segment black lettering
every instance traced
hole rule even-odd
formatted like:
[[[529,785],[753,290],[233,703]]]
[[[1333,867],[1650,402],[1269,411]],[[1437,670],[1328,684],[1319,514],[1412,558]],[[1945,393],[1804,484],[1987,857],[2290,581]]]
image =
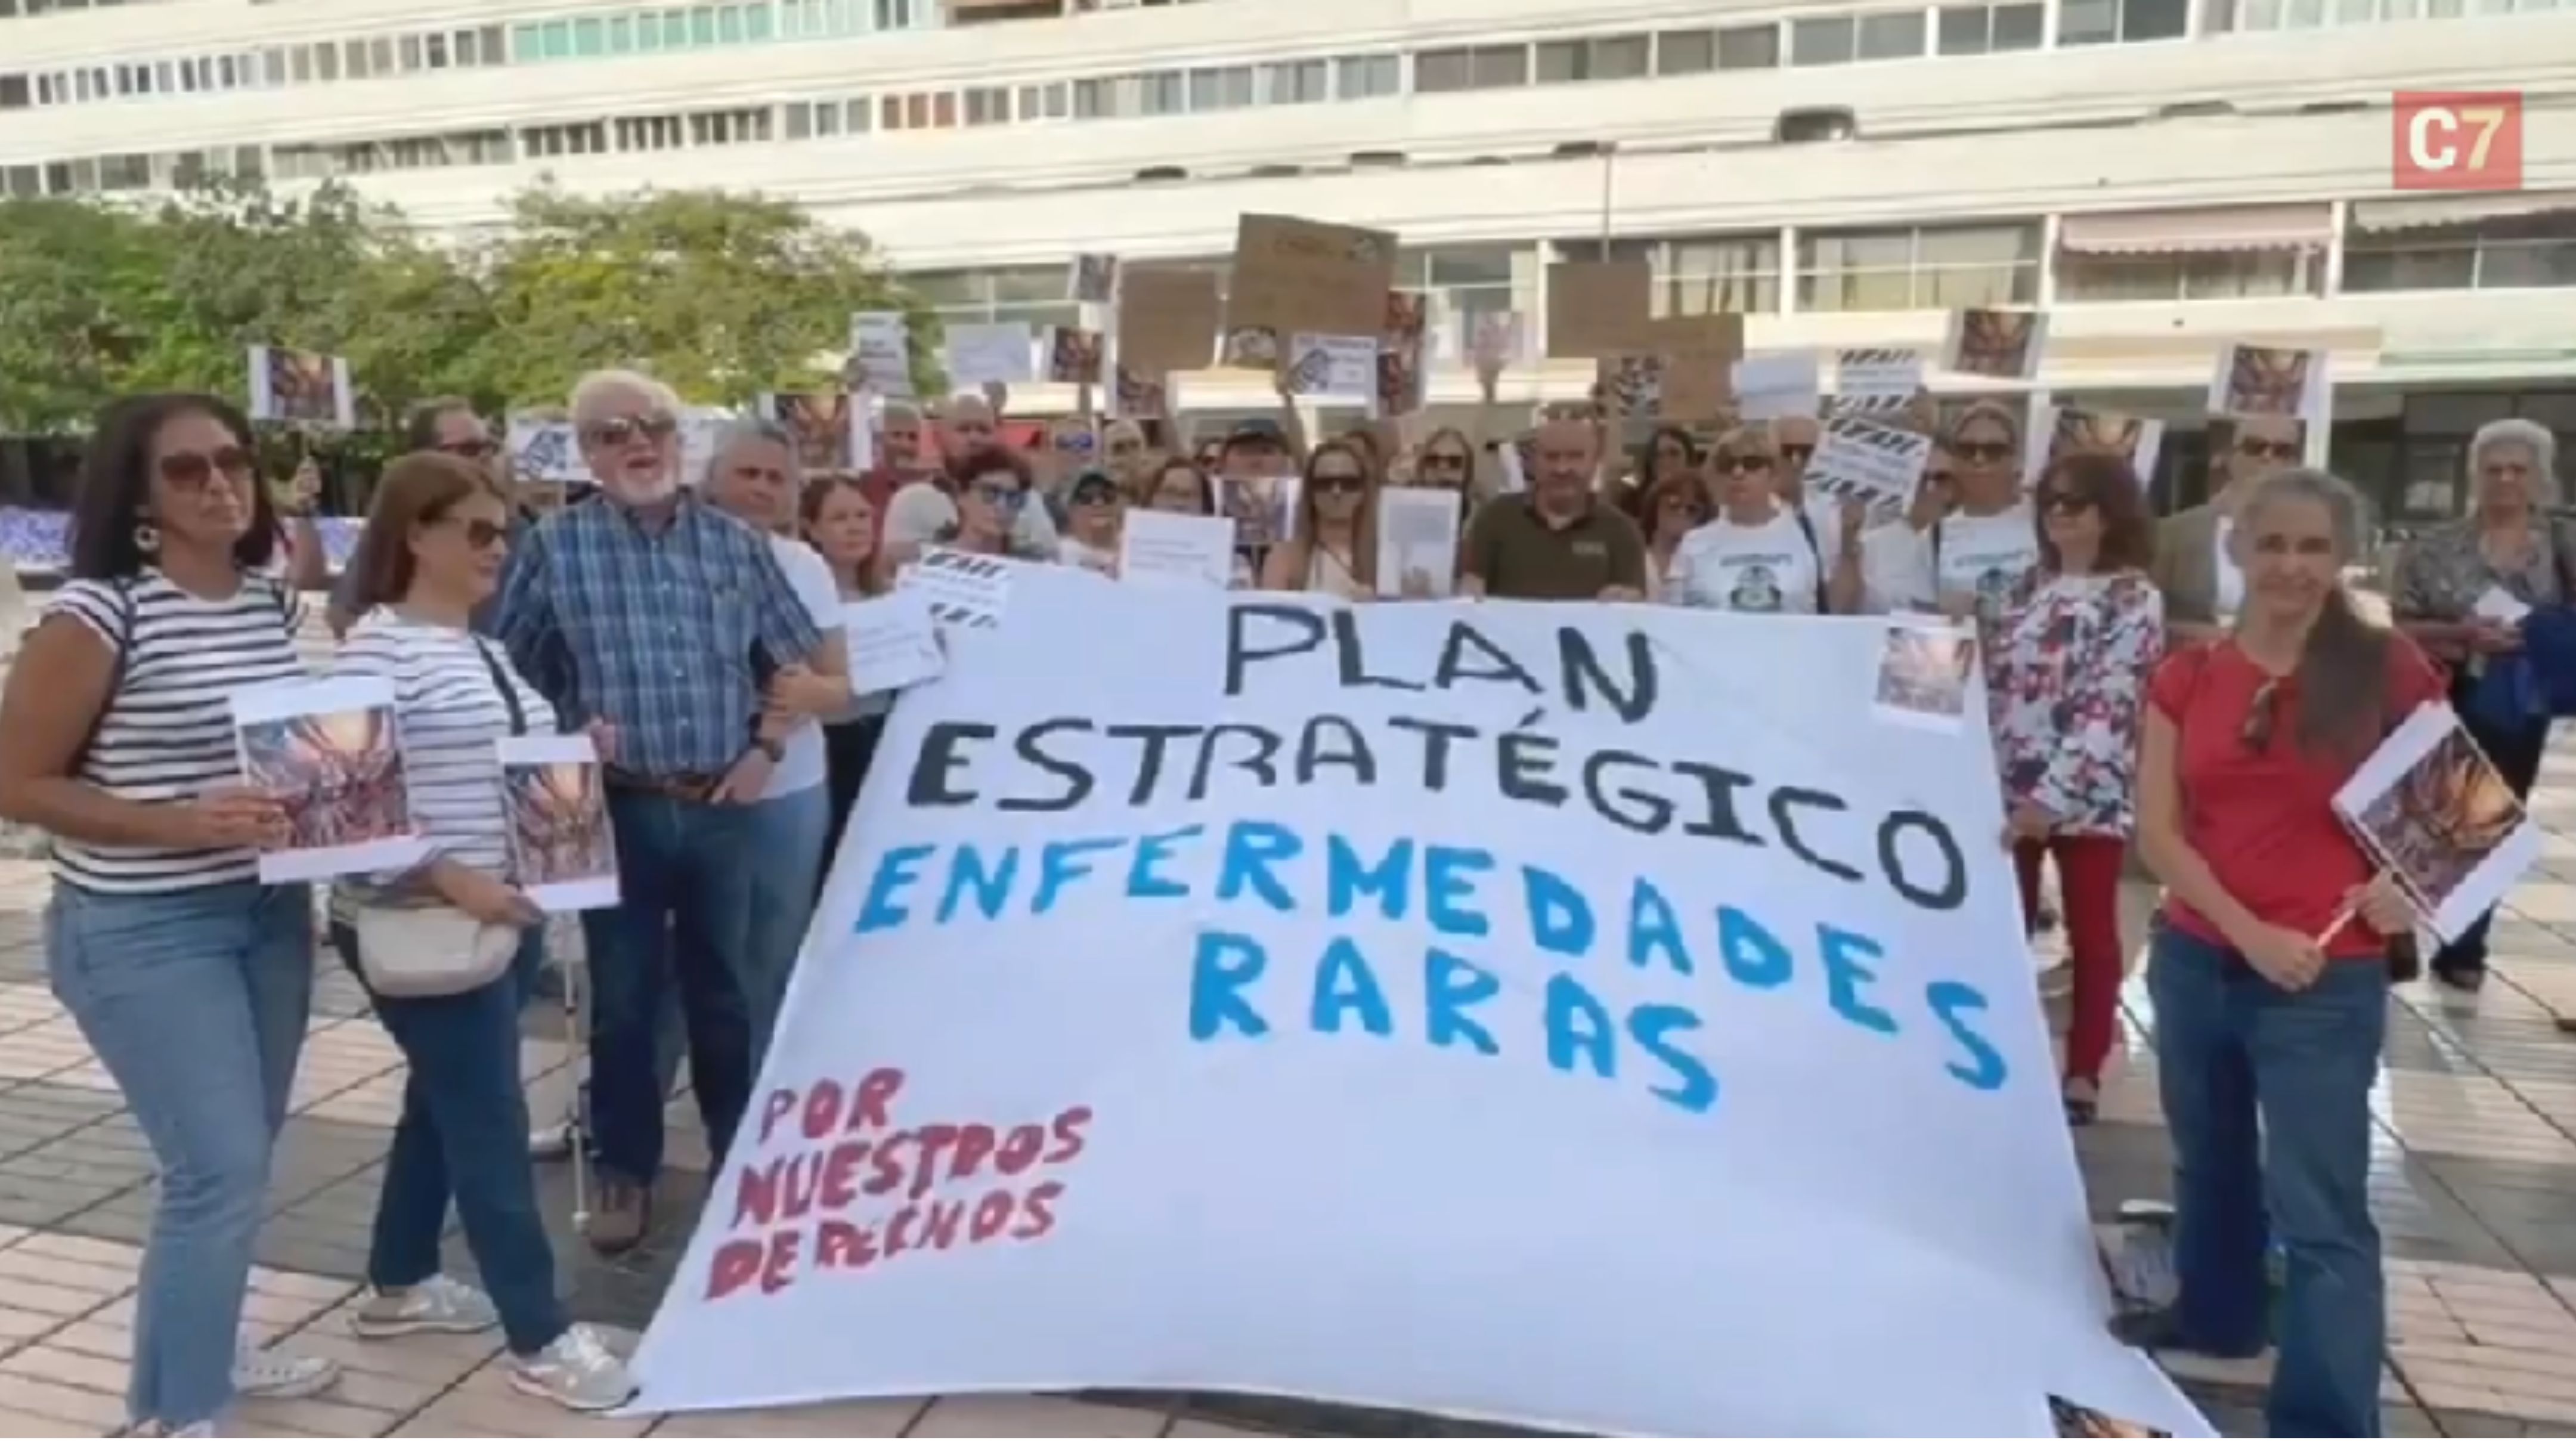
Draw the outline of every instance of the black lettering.
[[[1007,797],[995,801],[995,809],[1016,812],[1054,812],[1072,809],[1087,799],[1098,783],[1092,771],[1084,765],[1049,754],[1044,748],[1050,735],[1067,732],[1087,734],[1096,729],[1092,721],[1078,718],[1064,717],[1039,721],[1021,730],[1015,738],[1015,751],[1021,760],[1064,782],[1064,793],[1057,798]]]
[[[1614,766],[1633,766],[1650,774],[1656,769],[1652,761],[1631,752],[1608,749],[1589,756],[1583,766],[1582,783],[1586,798],[1594,810],[1611,823],[1640,834],[1655,835],[1667,828],[1676,812],[1672,800],[1628,786],[1606,791],[1602,776]]]
[[[1374,676],[1367,673],[1357,611],[1347,609],[1336,612],[1330,625],[1335,640],[1341,685],[1346,688],[1376,687],[1420,692],[1425,686],[1421,683],[1392,677]]]
[[[1461,679],[1516,684],[1534,696],[1543,696],[1544,690],[1537,678],[1466,620],[1452,621],[1435,670],[1435,681],[1443,690],[1453,688]]]
[[[916,808],[931,806],[953,807],[973,804],[978,797],[974,790],[957,788],[952,782],[953,775],[968,764],[964,748],[967,742],[995,739],[999,731],[995,725],[944,720],[931,726],[925,733],[907,784],[906,804]]]
[[[1364,736],[1350,719],[1336,715],[1319,715],[1308,718],[1302,731],[1295,766],[1296,782],[1301,785],[1312,784],[1324,766],[1347,767],[1352,771],[1352,785],[1363,787],[1375,785],[1377,773],[1376,762]],[[1338,732],[1338,740],[1327,742],[1327,732]]]
[[[1589,707],[1592,691],[1597,690],[1624,723],[1635,724],[1650,716],[1659,701],[1659,675],[1651,640],[1644,632],[1631,630],[1624,635],[1627,658],[1626,687],[1605,668],[1589,637],[1575,626],[1559,626],[1559,644],[1563,667],[1563,689],[1569,705],[1579,713]]]
[[[1697,781],[1701,785],[1706,815],[1685,824],[1683,834],[1696,837],[1733,840],[1743,844],[1760,845],[1766,841],[1744,828],[1735,792],[1754,783],[1752,777],[1737,771],[1694,761],[1677,761],[1670,767],[1675,774]]]
[[[1424,740],[1422,788],[1435,794],[1445,789],[1451,745],[1454,741],[1475,738],[1480,732],[1471,726],[1392,715],[1387,721],[1388,727],[1418,733]]]
[[[1830,876],[1847,881],[1859,881],[1863,874],[1856,868],[1821,855],[1808,845],[1798,829],[1794,812],[1807,808],[1840,813],[1848,809],[1847,802],[1827,792],[1804,787],[1782,786],[1773,790],[1769,798],[1769,814],[1782,845],[1802,862]]]
[[[1957,840],[1945,822],[1927,813],[1913,808],[1890,812],[1880,823],[1877,833],[1879,864],[1889,884],[1912,904],[1927,910],[1953,911],[1963,904],[1968,888],[1964,856]],[[1913,883],[1899,848],[1900,835],[1909,830],[1928,836],[1942,857],[1945,876],[1938,889],[1927,889]]]
[[[1199,735],[1203,727],[1195,725],[1115,725],[1102,732],[1111,740],[1138,741],[1141,745],[1128,804],[1142,806],[1151,800],[1169,758],[1169,745]]]
[[[1307,607],[1274,603],[1236,603],[1229,607],[1224,693],[1229,697],[1241,695],[1249,667],[1254,663],[1311,652],[1321,644],[1326,629],[1320,612]],[[1299,637],[1280,641],[1278,631],[1270,631],[1271,641],[1256,643],[1252,637],[1256,621],[1289,626],[1288,632]]]
[[[1498,787],[1504,798],[1559,807],[1570,797],[1567,788],[1552,778],[1560,742],[1552,737],[1514,730],[1498,738]]]
[[[1206,798],[1221,742],[1230,738],[1250,739],[1254,745],[1250,758],[1229,762],[1250,775],[1263,789],[1277,785],[1276,756],[1283,741],[1276,732],[1264,726],[1247,723],[1225,723],[1210,727],[1200,743],[1187,797],[1195,802]]]

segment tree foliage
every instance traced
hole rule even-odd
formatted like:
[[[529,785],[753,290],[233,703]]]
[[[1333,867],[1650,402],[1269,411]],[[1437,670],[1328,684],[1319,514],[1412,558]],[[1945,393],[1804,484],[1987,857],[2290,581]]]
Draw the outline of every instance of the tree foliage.
[[[225,181],[147,206],[55,198],[0,201],[0,433],[74,430],[116,393],[173,387],[244,396],[246,348],[257,343],[296,347],[348,358],[364,419],[384,423],[424,396],[461,393],[492,409],[559,404],[582,371],[611,364],[645,368],[699,403],[745,402],[755,393],[829,384],[852,311],[910,306],[864,238],[825,227],[788,202],[713,192],[648,192],[594,199],[541,188],[513,198],[510,225],[492,240],[457,248],[428,244],[396,213],[333,183],[296,198]],[[931,318],[913,306],[917,359],[932,354]]]

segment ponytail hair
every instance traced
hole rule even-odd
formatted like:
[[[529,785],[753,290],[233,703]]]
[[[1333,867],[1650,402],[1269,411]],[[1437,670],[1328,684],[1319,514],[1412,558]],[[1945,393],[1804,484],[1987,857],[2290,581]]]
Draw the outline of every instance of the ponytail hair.
[[[2361,618],[2339,576],[2304,641],[2295,674],[2300,704],[2293,731],[2300,751],[2315,758],[2349,761],[2367,754],[2387,735],[2391,635],[2387,629]],[[2258,535],[2255,520],[2268,509],[2283,502],[2308,502],[2323,507],[2331,520],[2337,570],[2353,561],[2361,542],[2362,504],[2352,487],[2321,470],[2294,467],[2268,475],[2249,492],[2237,510],[2234,539],[2242,542]]]

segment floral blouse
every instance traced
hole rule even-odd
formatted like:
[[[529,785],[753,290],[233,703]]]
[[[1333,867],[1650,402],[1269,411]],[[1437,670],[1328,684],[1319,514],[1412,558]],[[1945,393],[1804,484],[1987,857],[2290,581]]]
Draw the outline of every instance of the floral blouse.
[[[2007,807],[2027,802],[2048,813],[2061,834],[2128,835],[2133,825],[2137,726],[2146,681],[2163,652],[2162,596],[2143,574],[2134,571],[2104,576],[2034,575],[2012,598],[1990,631],[1988,682],[1997,755]]]

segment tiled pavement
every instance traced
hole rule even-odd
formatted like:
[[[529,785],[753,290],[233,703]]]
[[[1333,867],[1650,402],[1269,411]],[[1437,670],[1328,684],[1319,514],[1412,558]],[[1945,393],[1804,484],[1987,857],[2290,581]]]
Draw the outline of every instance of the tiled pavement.
[[[2372,1187],[2393,1273],[2388,1432],[2407,1437],[2576,1433],[2576,1039],[2555,1029],[2557,1012],[2576,1014],[2576,747],[2552,758],[2533,812],[2550,836],[2539,874],[2519,889],[2497,931],[2494,979],[2474,998],[2420,983],[2401,989],[2375,1108],[2381,1129]],[[261,1333],[338,1357],[347,1373],[324,1398],[247,1409],[240,1431],[312,1436],[1183,1436],[1350,1434],[1417,1437],[1493,1430],[1424,1418],[1228,1396],[954,1397],[657,1420],[577,1418],[513,1393],[489,1340],[356,1343],[343,1330],[343,1308],[355,1288],[402,1070],[353,983],[327,964],[273,1186],[248,1317]],[[109,1082],[41,982],[41,866],[0,860],[0,1436],[96,1435],[119,1421],[135,1250],[149,1204],[149,1161]],[[705,1160],[684,1106],[673,1111],[679,1188],[646,1250],[607,1265],[567,1240],[560,1252],[578,1314],[640,1327],[674,1263]],[[2107,1220],[2124,1198],[2163,1196],[2169,1159],[2148,1058],[2131,1056],[2116,1073],[2100,1123],[2078,1137],[2096,1217]],[[2183,1362],[2172,1365],[2223,1432],[2259,1434],[2259,1371]],[[560,1105],[571,1079],[552,1007],[531,1014],[526,1063],[540,1115]],[[567,1173],[546,1169],[551,1221],[569,1228]],[[2131,991],[2130,1044],[2144,1042],[2143,992]],[[2147,902],[2133,890],[2131,940]]]

